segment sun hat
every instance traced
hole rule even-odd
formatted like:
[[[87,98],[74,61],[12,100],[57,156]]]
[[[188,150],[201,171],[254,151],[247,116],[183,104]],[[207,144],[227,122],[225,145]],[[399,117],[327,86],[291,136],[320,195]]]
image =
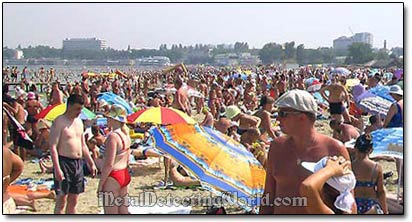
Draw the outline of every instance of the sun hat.
[[[117,104],[113,104],[108,112],[107,112],[103,115],[108,118],[111,118],[120,122],[125,123],[127,122],[127,114],[125,108]]]
[[[390,87],[389,92],[391,94],[396,94],[402,96],[403,96],[403,91],[399,85],[394,85]]]
[[[39,119],[38,123],[37,124],[37,128],[40,132],[41,129],[50,129],[51,125],[49,121],[43,119]]]
[[[339,209],[346,212],[351,212],[351,208],[355,200],[351,192],[355,187],[356,183],[356,179],[354,174],[351,170],[350,172],[342,176],[336,177],[331,177],[326,183],[338,191],[339,191],[340,195],[335,199],[334,206]],[[306,169],[314,173],[320,170],[326,166],[327,161],[330,157],[326,156],[321,159],[317,162],[302,162],[301,165]]]
[[[239,107],[235,105],[232,105],[227,107],[225,113],[226,113],[226,117],[229,119],[231,119],[235,117],[241,113],[241,111]]]
[[[27,96],[28,101],[29,100],[32,100],[36,98],[36,96],[34,92],[29,92]]]
[[[278,99],[275,103],[275,105],[279,108],[291,108],[299,111],[311,113],[316,115],[318,108],[317,102],[314,98],[309,92],[302,90],[295,89],[287,92]]]
[[[22,96],[25,96],[26,94],[26,93],[23,89],[17,88],[16,87],[15,97],[18,98]]]

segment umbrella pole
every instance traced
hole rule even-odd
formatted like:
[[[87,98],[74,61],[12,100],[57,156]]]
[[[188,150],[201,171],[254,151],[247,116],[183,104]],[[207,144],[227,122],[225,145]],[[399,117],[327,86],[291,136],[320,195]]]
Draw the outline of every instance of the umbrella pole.
[[[403,161],[403,159],[400,163],[399,170],[398,181],[397,196],[397,202],[399,205],[400,201],[399,199],[400,189],[402,176],[401,178],[402,173]]]

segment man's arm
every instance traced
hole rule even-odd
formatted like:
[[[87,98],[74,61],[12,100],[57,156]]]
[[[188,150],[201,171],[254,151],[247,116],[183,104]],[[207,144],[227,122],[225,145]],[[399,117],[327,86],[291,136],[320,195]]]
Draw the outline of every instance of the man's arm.
[[[93,160],[91,156],[88,148],[85,141],[84,135],[83,134],[81,138],[82,142],[82,150],[84,159],[86,159],[87,165],[93,177],[96,175],[97,171],[97,169]]]
[[[59,164],[58,153],[58,146],[61,134],[61,128],[60,123],[59,125],[60,120],[58,117],[53,123],[50,130],[50,134],[49,141],[51,154],[54,170],[54,171],[58,173],[57,178],[56,178],[58,181],[63,180],[63,174]]]
[[[323,98],[327,101],[329,101],[329,98],[327,97],[325,92],[329,89],[329,86],[323,88],[321,88],[320,93],[320,94],[322,97]]]

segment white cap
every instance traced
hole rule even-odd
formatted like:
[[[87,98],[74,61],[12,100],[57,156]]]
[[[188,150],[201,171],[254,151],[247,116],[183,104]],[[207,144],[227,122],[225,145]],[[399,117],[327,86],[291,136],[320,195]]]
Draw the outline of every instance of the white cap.
[[[393,94],[397,94],[398,95],[403,96],[403,91],[399,85],[394,85],[390,87],[389,93]]]
[[[287,92],[279,98],[278,99],[275,103],[276,106],[280,108],[291,108],[299,111],[312,113],[316,115],[318,108],[317,102],[316,101],[314,97],[308,92],[304,90],[300,90],[296,89]]]
[[[346,212],[351,212],[351,207],[355,201],[353,196],[351,192],[355,187],[356,183],[356,178],[352,171],[349,173],[339,177],[331,177],[326,183],[328,184],[338,191],[339,191],[340,195],[335,199],[334,206],[339,209]],[[329,157],[327,156],[320,159],[317,163],[311,162],[302,162],[301,165],[308,170],[314,173],[325,167]]]

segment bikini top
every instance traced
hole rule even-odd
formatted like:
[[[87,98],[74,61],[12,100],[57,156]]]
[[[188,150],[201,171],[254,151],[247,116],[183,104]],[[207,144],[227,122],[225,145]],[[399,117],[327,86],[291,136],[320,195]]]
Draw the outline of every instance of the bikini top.
[[[374,168],[373,169],[371,179],[370,181],[361,181],[357,180],[356,183],[356,187],[373,187],[377,186],[377,181],[374,182],[374,177],[376,169],[378,164],[376,163]]]
[[[116,155],[119,155],[123,153],[128,151],[131,148],[125,148],[125,143],[122,136],[117,132],[112,132],[116,134],[120,137],[120,138],[122,142],[122,146],[123,148],[119,151],[117,151]],[[104,142],[100,147],[99,145],[99,150],[100,154],[104,156],[104,154],[106,150],[106,145]]]
[[[119,155],[125,152],[129,151],[130,148],[126,148],[125,143],[122,136],[117,132],[113,132],[115,133],[119,136],[122,142],[122,147],[124,148],[119,151],[117,151],[116,155]]]

